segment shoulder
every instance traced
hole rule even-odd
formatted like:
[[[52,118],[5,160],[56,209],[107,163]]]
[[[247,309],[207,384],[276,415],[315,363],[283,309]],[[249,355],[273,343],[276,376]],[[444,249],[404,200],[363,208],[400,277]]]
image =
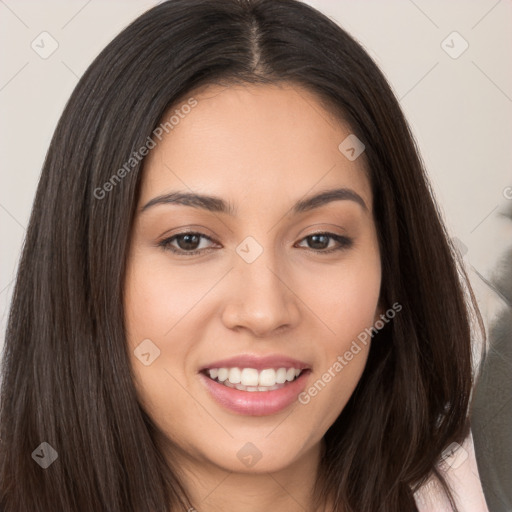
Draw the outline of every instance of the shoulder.
[[[482,489],[475,457],[472,435],[470,434],[461,446],[454,443],[447,450],[439,469],[444,475],[449,485],[460,512],[489,512]],[[447,497],[442,487],[435,477],[431,477],[415,494],[415,497],[419,512],[447,512],[452,510]]]

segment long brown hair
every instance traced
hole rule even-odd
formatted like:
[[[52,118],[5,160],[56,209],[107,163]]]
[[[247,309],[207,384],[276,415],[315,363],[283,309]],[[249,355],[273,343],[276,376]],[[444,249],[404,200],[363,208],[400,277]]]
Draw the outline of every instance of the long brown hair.
[[[0,504],[6,512],[71,511],[147,512],[183,510],[198,504],[189,503],[177,470],[159,449],[165,436],[139,406],[126,343],[122,298],[126,254],[144,161],[137,162],[109,187],[104,186],[154,132],[165,112],[197,87],[212,83],[290,83],[306,87],[346,122],[366,147],[365,156],[374,199],[374,210],[382,260],[381,304],[401,303],[403,310],[374,338],[365,370],[347,406],[325,435],[326,446],[316,487],[319,496],[331,498],[338,512],[391,512],[417,510],[412,493],[435,469],[444,448],[467,436],[472,373],[470,320],[478,313],[465,273],[449,241],[406,120],[384,76],[361,46],[334,22],[311,7],[296,0],[169,0],[151,9],[122,31],[98,56],[79,81],[58,123],[42,170],[16,280],[3,353],[0,422]],[[30,456],[44,441],[57,451],[58,459],[44,470]]]

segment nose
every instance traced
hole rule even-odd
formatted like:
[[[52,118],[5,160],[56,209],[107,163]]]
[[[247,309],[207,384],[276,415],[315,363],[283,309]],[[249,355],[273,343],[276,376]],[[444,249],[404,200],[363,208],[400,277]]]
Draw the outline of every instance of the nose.
[[[229,293],[222,315],[223,324],[228,328],[237,330],[246,329],[255,337],[266,337],[278,330],[296,327],[300,320],[300,300],[290,272],[285,269],[284,262],[278,265],[272,250],[264,250],[256,260],[250,263],[237,256],[235,260],[235,268],[230,272]]]

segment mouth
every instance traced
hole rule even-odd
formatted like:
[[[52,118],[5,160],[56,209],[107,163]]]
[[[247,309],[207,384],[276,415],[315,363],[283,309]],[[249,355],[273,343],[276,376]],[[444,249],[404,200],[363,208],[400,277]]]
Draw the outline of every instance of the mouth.
[[[269,365],[265,366],[267,362],[252,360],[252,366],[230,366],[224,361],[224,365],[214,363],[211,367],[200,369],[199,374],[200,378],[207,391],[207,395],[219,406],[224,409],[238,414],[252,416],[265,416],[275,414],[285,410],[297,401],[298,396],[305,388],[311,369],[297,361],[281,360],[274,366]],[[251,365],[251,360],[245,362]],[[241,363],[240,358],[236,362]]]
[[[298,379],[302,373],[310,370],[291,367],[267,368],[260,370],[254,368],[224,367],[218,368],[204,369],[201,373],[218,384],[241,391],[252,392],[266,392],[281,389],[290,383]]]

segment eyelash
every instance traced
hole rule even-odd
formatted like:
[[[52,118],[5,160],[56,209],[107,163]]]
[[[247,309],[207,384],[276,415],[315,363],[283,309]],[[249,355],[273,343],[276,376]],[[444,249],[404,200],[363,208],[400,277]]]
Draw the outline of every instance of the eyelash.
[[[178,237],[188,235],[199,235],[199,237],[204,238],[215,243],[213,239],[199,232],[188,231],[176,234],[169,238],[165,239],[158,243],[158,246],[163,248],[164,250],[168,250],[180,256],[193,256],[209,249],[198,249],[191,251],[186,251],[182,249],[177,249],[170,244]],[[339,246],[326,250],[317,250],[310,248],[306,248],[306,250],[320,254],[329,254],[338,251],[349,249],[353,244],[353,239],[332,233],[326,232],[320,232],[316,233],[313,233],[300,240],[301,242],[311,237],[321,235],[333,239],[339,243]]]

